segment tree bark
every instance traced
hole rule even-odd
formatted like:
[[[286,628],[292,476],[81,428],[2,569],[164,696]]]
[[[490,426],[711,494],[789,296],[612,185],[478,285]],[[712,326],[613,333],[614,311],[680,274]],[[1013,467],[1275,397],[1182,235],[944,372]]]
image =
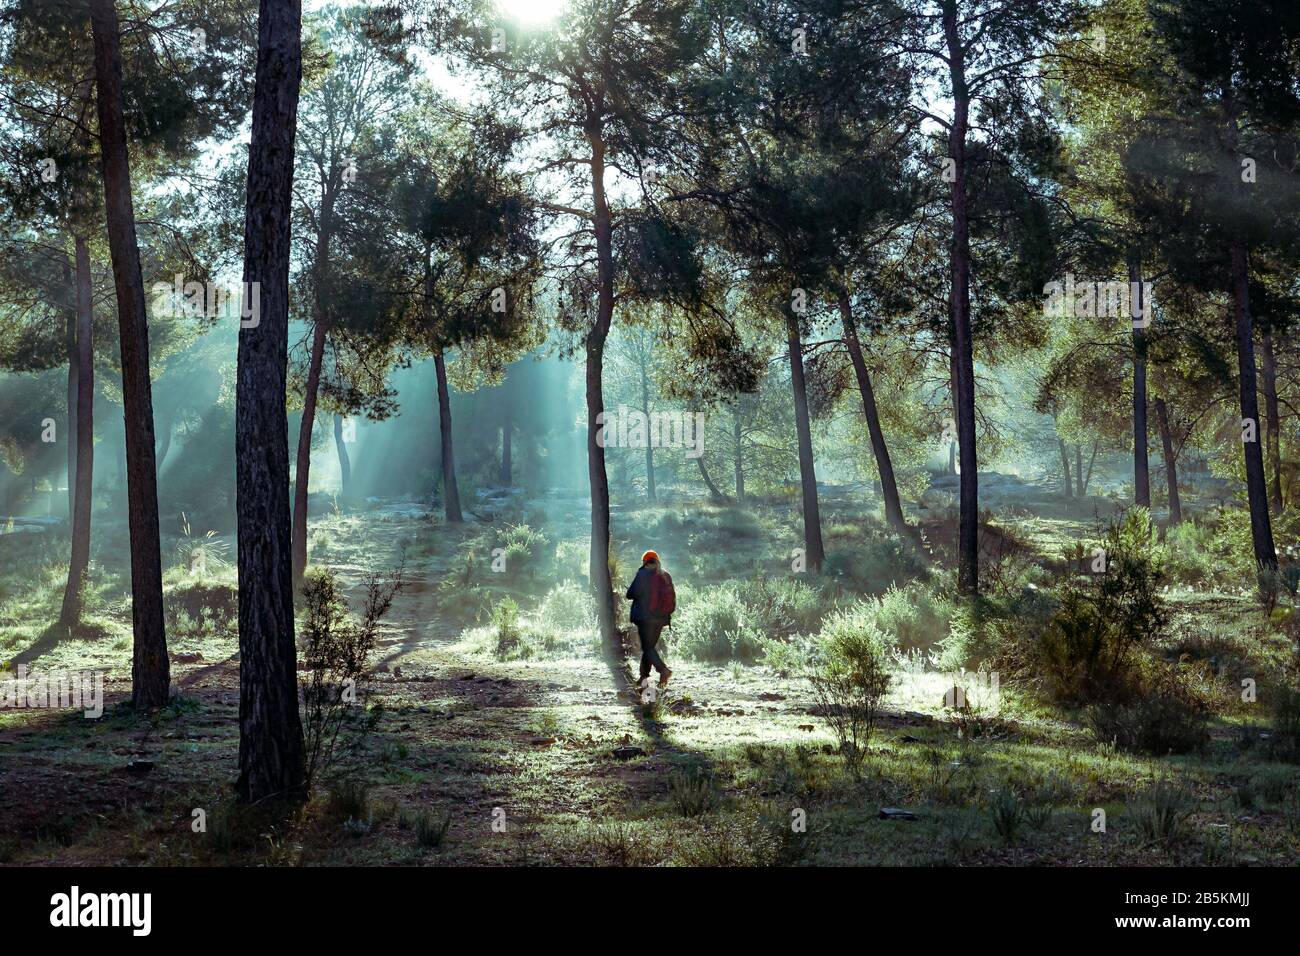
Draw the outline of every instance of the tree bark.
[[[77,445],[77,385],[79,372],[77,351],[78,295],[74,268],[65,255],[63,259],[63,268],[65,293],[68,297],[65,334],[65,344],[68,362],[68,373],[66,389],[66,420],[65,437],[69,527],[71,532],[75,518],[75,484]]]
[[[715,502],[723,502],[727,500],[726,497],[716,485],[709,474],[702,455],[695,459],[702,478],[710,495],[711,500]]]
[[[881,425],[873,387],[865,361],[861,344],[847,291],[841,289],[838,294],[838,305],[845,333],[845,339],[857,380],[885,506],[885,516],[889,525],[899,532],[906,530],[896,479],[888,449]]]
[[[612,655],[618,650],[620,637],[615,625],[614,597],[610,575],[610,530],[609,489],[603,442],[604,403],[603,398],[603,361],[605,345],[612,322],[614,303],[614,270],[612,240],[612,216],[608,206],[605,189],[605,146],[601,122],[597,115],[589,124],[587,136],[591,152],[591,181],[593,205],[593,223],[596,241],[598,288],[596,319],[586,338],[585,394],[588,419],[587,451],[591,505],[591,527],[589,581],[596,601],[598,620],[603,642]]]
[[[654,451],[653,442],[647,440],[645,451],[645,465],[648,501],[655,501],[657,496],[656,490],[654,466]],[[644,355],[640,368],[640,380],[642,400],[642,409],[647,417],[647,423],[651,412],[650,405],[648,376],[645,366]]]
[[[1066,498],[1073,498],[1073,490],[1071,480],[1071,471],[1068,450],[1063,440],[1058,435],[1058,448],[1061,459],[1063,471],[1063,492]]]
[[[499,475],[499,481],[502,486],[507,488],[512,485],[513,468],[512,459],[512,443],[513,421],[508,403],[503,414],[502,429],[502,448]]]
[[[441,461],[445,520],[450,523],[462,523],[463,519],[456,474],[449,390],[443,353],[440,348],[434,354],[439,410]]]
[[[788,346],[798,443],[806,562],[809,567],[819,571],[824,560],[824,549],[822,537],[806,387],[802,357],[802,344],[798,320],[790,313],[786,318]]]
[[[1249,301],[1247,250],[1242,242],[1236,240],[1230,248],[1230,264],[1239,374],[1239,393],[1242,420],[1254,423],[1255,441],[1243,441],[1248,502],[1251,519],[1253,549],[1257,566],[1268,571],[1277,570],[1277,559],[1272,534],[1262,453],[1259,440],[1259,417],[1252,320]]]
[[[296,453],[292,531],[293,579],[296,587],[301,585],[307,564],[307,518],[312,435],[317,405],[325,342],[327,334],[326,323],[318,316],[313,329],[313,337]]]
[[[154,433],[146,304],[136,235],[124,117],[118,19],[113,0],[90,0],[100,141],[107,227],[118,307],[128,479],[128,518],[131,553],[134,645],[132,671],[134,706],[146,708],[165,705],[169,695],[169,664],[164,627]]]
[[[333,417],[333,431],[341,479],[340,495],[346,498],[350,492],[351,472],[350,457],[347,450],[343,432],[343,416],[336,413]]]
[[[1086,474],[1083,479],[1081,495],[1086,496],[1088,486],[1089,486],[1098,449],[1098,440],[1094,438],[1094,441]]]
[[[1161,438],[1168,490],[1170,518],[1172,526],[1182,522],[1182,515],[1176,464],[1176,457],[1169,425],[1167,405],[1163,397],[1157,396],[1153,402]]]
[[[733,446],[735,495],[738,503],[745,503],[745,479],[743,462],[742,429],[740,407],[738,400],[732,407],[733,421]]]
[[[1075,444],[1075,466],[1074,477],[1075,491],[1078,497],[1084,497],[1085,493],[1083,464],[1082,457],[1082,444]]]
[[[965,162],[969,107],[969,94],[965,73],[964,48],[958,27],[958,0],[943,0],[942,19],[947,48],[953,103],[953,120],[949,133],[949,143],[954,175],[951,191],[953,230],[951,252],[952,293],[951,297],[953,361],[955,367],[958,450],[960,470],[958,550],[959,554],[958,587],[963,594],[978,594],[978,470],[976,444],[973,349],[970,319],[970,278],[969,217]]]
[[[74,236],[76,271],[76,317],[74,366],[77,372],[74,477],[74,505],[71,523],[71,552],[68,577],[63,598],[60,621],[64,626],[73,627],[81,617],[90,550],[90,535],[93,480],[93,403],[94,395],[93,312],[89,254],[86,239]]]
[[[1280,515],[1284,507],[1282,480],[1282,462],[1280,444],[1280,420],[1275,351],[1271,333],[1266,332],[1261,335],[1262,355],[1262,375],[1267,425],[1268,449],[1272,478],[1270,486],[1270,502],[1274,511]]]
[[[236,423],[240,660],[240,735],[238,796],[246,802],[306,797],[305,751],[297,697],[287,423],[285,412],[288,339],[288,285],[294,144],[301,74],[300,7],[298,0],[260,0],[257,61],[251,132],[245,230],[244,278],[246,293],[259,296],[258,322],[239,332]]]
[[[1150,486],[1148,452],[1148,427],[1145,329],[1135,327],[1132,331],[1133,349],[1133,397],[1135,505],[1150,508]],[[1130,289],[1136,289],[1140,298],[1142,287],[1141,261],[1134,255],[1129,257],[1128,266]],[[1140,307],[1146,305],[1139,300]]]

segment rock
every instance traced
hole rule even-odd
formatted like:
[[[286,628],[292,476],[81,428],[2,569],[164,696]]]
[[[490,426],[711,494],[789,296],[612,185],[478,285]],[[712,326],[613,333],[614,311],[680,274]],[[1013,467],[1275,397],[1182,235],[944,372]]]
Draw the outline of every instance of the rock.
[[[184,652],[174,653],[170,656],[175,663],[195,663],[203,661],[203,655],[199,652],[196,651],[192,652]]]
[[[800,724],[797,729],[807,732],[811,732],[815,731],[815,725],[811,724]]]
[[[783,701],[787,699],[784,695],[778,693],[768,692],[763,692],[758,695],[758,699],[764,701]]]
[[[918,820],[917,814],[911,811],[899,808],[886,807],[880,809],[878,816],[880,819],[891,820],[902,820],[913,821]]]
[[[154,769],[155,761],[144,759],[131,759],[126,766],[126,772],[138,775],[142,775],[147,773]]]
[[[612,755],[615,759],[624,761],[645,755],[645,751],[640,747],[628,745],[616,747],[612,752]]]

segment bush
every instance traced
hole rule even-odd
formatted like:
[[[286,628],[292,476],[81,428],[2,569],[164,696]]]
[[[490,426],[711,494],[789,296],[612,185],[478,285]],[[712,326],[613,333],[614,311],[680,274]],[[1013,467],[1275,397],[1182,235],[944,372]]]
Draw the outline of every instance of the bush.
[[[548,576],[551,564],[551,553],[547,547],[548,540],[545,534],[525,523],[506,524],[499,535],[497,547],[503,549],[506,573],[516,579],[523,577],[533,580],[540,576]]]
[[[735,586],[724,585],[702,589],[689,602],[681,601],[670,632],[680,652],[686,656],[709,661],[725,661],[734,659],[749,662],[756,661],[762,650],[759,633],[750,625],[748,610],[742,602]]]
[[[1026,817],[1026,808],[1024,803],[1010,787],[1003,787],[994,793],[990,801],[990,811],[995,831],[1008,844],[1014,842]]]
[[[1195,808],[1195,801],[1189,792],[1171,781],[1160,780],[1154,783],[1129,804],[1129,810],[1146,844],[1165,846],[1177,842],[1186,836],[1188,822]]]
[[[597,625],[595,608],[590,592],[570,578],[551,588],[540,603],[534,616],[536,623],[540,626],[563,630],[586,629],[595,629]]]
[[[443,845],[450,827],[452,816],[450,809],[437,814],[425,809],[412,814],[408,814],[404,811],[399,817],[398,824],[403,829],[412,829],[416,845],[421,848],[440,849]]]
[[[847,590],[862,594],[879,594],[898,584],[927,577],[928,571],[927,563],[910,542],[893,535],[866,537],[851,549],[832,551],[823,563],[822,573]]]
[[[1272,750],[1278,758],[1294,763],[1300,763],[1300,690],[1286,685],[1278,688],[1273,697],[1272,715],[1273,721],[1273,731],[1271,739]]]
[[[521,639],[522,633],[519,624],[519,605],[510,597],[505,597],[496,604],[492,612],[491,625],[495,632],[495,656],[502,661],[516,658],[525,658],[531,656],[530,649]]]
[[[825,599],[819,588],[791,577],[757,577],[741,583],[736,588],[737,598],[746,609],[747,621],[765,637],[786,638],[796,634],[816,632],[824,613]]]
[[[1058,607],[1040,636],[1042,675],[1049,696],[1059,703],[1074,704],[1128,702],[1138,691],[1129,674],[1136,650],[1163,635],[1169,618],[1159,592],[1163,577],[1153,558],[1154,532],[1146,509],[1132,509],[1119,521],[1111,525],[1105,537],[1105,571],[1095,574],[1082,583],[1070,582],[1065,587]]]
[[[1157,755],[1185,753],[1200,749],[1208,740],[1208,708],[1201,702],[1184,696],[1167,698],[1150,695],[1125,704],[1092,705],[1087,711],[1086,720],[1100,742],[1112,742],[1119,749]]]
[[[778,639],[758,638],[762,651],[762,663],[780,677],[788,677],[805,671],[814,664],[818,650],[815,636],[795,635],[785,640]]]
[[[889,689],[890,677],[887,669],[888,643],[881,631],[860,612],[848,611],[834,612],[826,621],[819,636],[823,664],[811,670],[808,677],[820,706],[820,713],[827,719],[839,742],[841,755],[849,769],[856,775],[859,771],[876,722],[879,707]]]
[[[310,571],[301,590],[305,612],[300,635],[301,660],[306,675],[299,678],[302,706],[302,718],[307,757],[307,784],[309,788],[317,772],[331,765],[339,735],[357,698],[356,691],[374,646],[380,620],[390,610],[395,593],[403,586],[401,568],[386,584],[375,573],[366,577],[366,599],[360,619],[354,621],[332,569]]]
[[[675,773],[669,779],[669,797],[677,813],[682,817],[691,818],[707,815],[717,809],[721,798],[713,775],[697,770]]]

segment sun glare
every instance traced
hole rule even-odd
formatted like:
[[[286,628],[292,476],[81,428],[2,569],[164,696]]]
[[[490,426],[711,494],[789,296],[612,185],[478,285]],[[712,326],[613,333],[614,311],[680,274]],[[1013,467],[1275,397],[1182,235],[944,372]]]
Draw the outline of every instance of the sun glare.
[[[567,4],[567,0],[498,0],[498,6],[505,15],[514,21],[525,24],[542,24],[555,19],[563,10]]]

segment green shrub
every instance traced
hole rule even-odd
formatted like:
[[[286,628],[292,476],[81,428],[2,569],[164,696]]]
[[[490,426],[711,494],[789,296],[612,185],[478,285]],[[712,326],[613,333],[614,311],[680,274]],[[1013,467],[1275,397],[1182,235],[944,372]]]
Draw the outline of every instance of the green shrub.
[[[674,808],[679,815],[686,818],[698,817],[711,813],[717,809],[720,801],[720,795],[716,782],[711,774],[696,769],[688,771],[674,773],[669,779],[669,796]]]
[[[1092,575],[1084,582],[1069,581],[1063,589],[1057,609],[1040,635],[1042,679],[1048,695],[1059,703],[1074,704],[1126,702],[1138,692],[1130,674],[1136,650],[1161,637],[1168,623],[1168,613],[1158,591],[1164,578],[1153,557],[1154,529],[1146,509],[1132,509],[1110,526],[1104,540],[1106,570]]]
[[[679,593],[679,611],[674,617],[670,633],[679,652],[686,656],[707,661],[741,660],[748,663],[756,662],[762,651],[759,632],[750,624],[748,610],[742,602],[734,585],[722,585],[702,589],[692,594],[688,602]]]
[[[994,793],[989,801],[990,812],[995,831],[1007,843],[1014,842],[1026,817],[1026,807],[1024,801],[1009,787],[1003,787]]]
[[[819,588],[794,578],[777,576],[753,578],[736,585],[737,600],[745,607],[749,623],[767,637],[785,638],[795,634],[816,632],[825,611],[826,599]]]
[[[522,632],[520,626],[518,605],[511,597],[505,597],[493,607],[491,625],[495,632],[495,655],[501,661],[532,656],[530,647],[522,641]]]
[[[759,638],[762,655],[761,662],[778,676],[787,677],[804,672],[815,664],[818,647],[815,636],[795,635],[787,639],[779,639]]]
[[[543,598],[534,616],[536,622],[539,626],[560,629],[595,629],[597,625],[594,603],[588,590],[571,579],[567,579],[561,583],[552,587]]]
[[[874,728],[880,704],[888,692],[891,679],[887,667],[889,645],[886,637],[862,611],[852,609],[833,613],[827,618],[819,635],[822,663],[809,672],[808,678],[818,701],[820,713],[829,723],[839,742],[841,754],[846,764],[855,775],[859,772]]]
[[[1166,846],[1177,842],[1186,836],[1188,824],[1195,807],[1195,802],[1190,792],[1172,781],[1162,780],[1154,783],[1129,803],[1129,811],[1136,824],[1141,835],[1147,844]]]
[[[925,579],[928,574],[928,564],[911,542],[893,535],[864,537],[850,549],[835,550],[828,554],[822,566],[822,574],[850,592],[862,594],[881,594],[893,586],[917,579]]]
[[[1273,728],[1270,740],[1272,752],[1280,759],[1295,763],[1300,763],[1300,689],[1288,686],[1280,686],[1272,695],[1272,709]]]
[[[399,818],[399,826],[403,829],[412,829],[416,845],[421,848],[440,849],[443,845],[450,827],[452,816],[450,809],[438,814],[422,809],[411,815],[404,812]]]

